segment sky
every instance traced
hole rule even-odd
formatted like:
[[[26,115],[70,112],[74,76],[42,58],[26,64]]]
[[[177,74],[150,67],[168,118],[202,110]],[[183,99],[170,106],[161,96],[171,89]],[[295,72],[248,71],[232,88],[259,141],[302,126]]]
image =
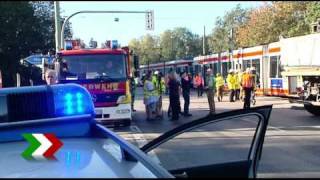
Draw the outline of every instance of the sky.
[[[74,38],[82,38],[87,45],[91,38],[98,41],[98,46],[108,40],[117,40],[123,46],[127,45],[131,39],[138,38],[148,33],[152,35],[159,35],[166,30],[172,30],[177,27],[183,27],[188,28],[191,32],[202,36],[204,32],[204,25],[206,35],[212,32],[217,17],[222,16],[228,11],[240,4],[244,8],[253,8],[261,5],[264,2],[258,1],[175,1],[60,1],[60,5],[61,17],[66,17],[78,11],[89,10],[120,11],[143,11],[154,10],[154,30],[152,31],[146,30],[145,14],[113,13],[114,14],[108,13],[95,14],[89,13],[77,14],[70,19],[72,26]],[[118,22],[114,21],[115,18],[119,18]]]

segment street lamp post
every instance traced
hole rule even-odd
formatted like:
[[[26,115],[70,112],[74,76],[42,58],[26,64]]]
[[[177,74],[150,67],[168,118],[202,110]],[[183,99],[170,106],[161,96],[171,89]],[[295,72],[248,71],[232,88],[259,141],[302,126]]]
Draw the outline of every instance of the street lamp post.
[[[57,52],[61,49],[60,45],[60,41],[61,37],[60,38],[61,31],[60,33],[61,28],[60,19],[60,8],[59,1],[54,1],[54,5],[55,17],[55,36],[56,46],[55,44],[56,52]]]

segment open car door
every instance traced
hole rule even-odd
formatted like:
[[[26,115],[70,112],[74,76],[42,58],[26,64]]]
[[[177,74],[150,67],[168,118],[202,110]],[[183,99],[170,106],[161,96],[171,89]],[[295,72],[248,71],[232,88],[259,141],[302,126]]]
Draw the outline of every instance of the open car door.
[[[272,105],[252,108],[247,110],[236,110],[213,115],[209,115],[203,118],[189,122],[170,130],[140,148],[146,153],[156,152],[159,158],[166,160],[160,162],[166,169],[176,177],[184,177],[188,178],[199,177],[232,177],[257,178],[257,171],[263,147],[264,139],[270,115],[272,109]],[[174,161],[171,164],[167,161]],[[203,138],[207,138],[204,142]]]

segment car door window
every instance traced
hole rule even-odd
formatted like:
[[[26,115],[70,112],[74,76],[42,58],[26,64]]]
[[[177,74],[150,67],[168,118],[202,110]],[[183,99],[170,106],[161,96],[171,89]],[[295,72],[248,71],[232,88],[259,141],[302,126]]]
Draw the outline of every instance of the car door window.
[[[234,177],[243,176],[247,176],[251,170],[251,176],[255,178],[256,174],[257,162],[253,161],[260,158],[259,150],[261,150],[267,124],[271,107],[265,107],[266,113],[261,113],[264,108],[255,108],[255,110],[238,110],[233,112],[223,113],[218,116],[209,116],[180,126],[166,133],[147,144],[140,149],[151,154],[155,154],[162,166],[172,172],[176,173],[184,169],[199,167],[208,168],[208,176],[224,176],[213,173],[215,169],[210,169],[212,165],[224,165],[228,164],[228,167],[217,167],[225,170],[232,166],[230,173],[234,173]],[[226,177],[230,176],[227,173]],[[240,170],[236,173],[233,172]]]

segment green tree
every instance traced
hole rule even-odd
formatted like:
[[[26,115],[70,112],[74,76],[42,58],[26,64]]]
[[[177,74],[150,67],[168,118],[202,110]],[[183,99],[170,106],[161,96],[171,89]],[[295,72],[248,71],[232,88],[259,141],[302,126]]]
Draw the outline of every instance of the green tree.
[[[305,20],[306,18],[306,23],[310,25],[311,24],[319,20],[320,18],[320,2],[316,1],[312,1],[314,2],[310,2],[307,4],[306,13]]]
[[[34,10],[34,14],[37,19],[38,17],[38,20],[41,25],[41,29],[40,31],[44,41],[43,44],[42,50],[45,54],[49,49],[53,49],[55,46],[55,29],[54,2],[52,1],[31,1],[32,6]],[[71,22],[68,22],[65,27],[64,38],[65,39],[72,39],[73,35],[72,30],[72,26]],[[64,19],[65,18],[61,18],[61,26],[62,26]]]
[[[282,36],[286,38],[296,36],[304,35],[310,33],[310,26],[306,20],[306,16],[308,7],[311,2],[297,1],[277,1],[270,3],[266,3],[262,6],[255,9],[250,12],[249,19],[246,24],[237,29],[237,42],[240,46],[244,47],[249,46],[254,46],[274,42],[279,40],[279,36]]]
[[[3,74],[3,83],[5,87],[14,86],[15,76],[20,58],[25,57],[29,55],[30,51],[34,51],[40,48],[43,44],[41,33],[39,30],[41,29],[41,25],[37,18],[35,18],[33,9],[30,3],[26,2],[6,2],[2,1],[0,4],[0,37],[1,35],[0,44],[0,68]]]
[[[248,21],[249,13],[250,9],[243,9],[239,3],[236,7],[229,11],[221,18],[222,17],[217,17],[215,25],[215,27],[212,31],[211,35],[209,35],[209,42],[208,40],[209,47],[209,51],[214,52],[219,52],[226,51],[226,50],[238,48],[239,44],[237,42],[235,37],[237,36],[236,33],[237,28],[238,28],[243,25]]]
[[[52,2],[33,1],[32,2],[22,1],[13,2],[5,1],[0,1],[0,37],[1,35],[0,44],[0,70],[2,71],[3,79],[3,83],[5,87],[15,86],[15,81],[16,73],[19,69],[19,60],[28,56],[35,52],[41,52],[45,53],[54,48],[54,27],[53,4]]]
[[[174,59],[175,57],[174,46],[173,48],[174,44],[173,34],[171,30],[167,30],[160,34],[160,40],[161,54],[164,61],[169,61]]]

